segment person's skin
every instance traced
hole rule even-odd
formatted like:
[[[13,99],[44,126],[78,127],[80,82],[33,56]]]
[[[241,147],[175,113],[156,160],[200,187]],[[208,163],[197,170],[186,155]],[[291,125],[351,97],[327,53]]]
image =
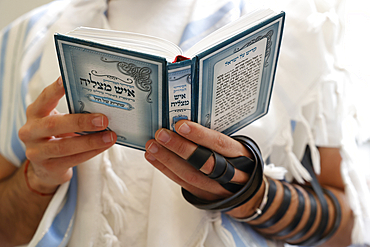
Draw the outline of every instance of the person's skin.
[[[56,112],[55,108],[59,100],[64,94],[64,89],[60,78],[45,89],[36,101],[27,108],[27,123],[19,130],[19,136],[26,146],[26,155],[30,162],[27,175],[31,188],[45,194],[55,192],[58,186],[71,179],[72,175],[72,167],[88,160],[112,146],[116,141],[116,134],[112,132],[105,132],[79,136],[74,132],[104,130],[108,125],[108,118],[101,114],[60,114]],[[24,174],[24,163],[19,170],[0,155],[0,199],[1,203],[0,210],[0,246],[13,246],[28,243],[32,237],[52,196],[41,196],[30,191],[26,184]]]
[[[195,195],[205,199],[212,200],[221,198],[230,195],[221,185],[202,174],[185,161],[194,151],[198,144],[213,150],[227,157],[235,157],[243,155],[250,156],[249,152],[238,142],[227,136],[199,125],[193,122],[185,120],[180,120],[175,127],[176,133],[166,129],[161,129],[156,132],[155,139],[148,141],[146,146],[147,150],[145,157],[149,162],[168,177]],[[341,177],[340,170],[341,157],[338,148],[319,148],[322,170],[318,178],[322,185],[331,190],[336,196],[340,202],[342,213],[342,220],[339,228],[332,238],[322,246],[348,246],[351,242],[351,235],[353,224],[353,215],[348,203],[344,194],[344,185]],[[228,212],[229,215],[239,218],[243,218],[251,216],[262,200],[264,187],[261,187],[256,196],[249,202],[239,207]],[[207,174],[211,172],[213,167],[213,157],[212,156],[200,170]],[[237,172],[232,181],[239,182],[246,182],[248,178],[240,171]],[[276,204],[271,206],[272,208],[280,205]]]
[[[108,125],[108,118],[101,114],[60,114],[56,112],[55,108],[59,100],[65,93],[60,78],[55,82],[47,87],[33,103],[27,109],[27,123],[19,130],[19,135],[26,147],[26,155],[30,162],[27,175],[31,188],[43,193],[53,193],[59,185],[69,180],[72,176],[72,167],[88,160],[112,146],[115,142],[117,137],[114,132],[103,132],[81,136],[74,134],[75,132],[104,130]],[[196,143],[214,150],[227,157],[235,157],[243,155],[250,156],[249,152],[237,141],[218,132],[211,130],[189,121],[181,121],[176,124],[176,130],[180,135],[165,129],[158,130],[155,136],[155,140],[149,140],[146,145],[147,149],[145,156],[149,162],[171,179],[192,193],[205,199],[212,200],[226,197],[231,194],[216,182],[208,178],[188,164],[185,160],[196,148]],[[30,241],[52,196],[41,196],[30,191],[26,184],[23,172],[24,165],[19,169],[5,159],[0,154],[0,199],[1,203],[0,212],[0,246],[11,246],[24,244]],[[330,244],[337,246],[349,243],[352,217],[349,207],[342,200],[344,215],[342,225]],[[245,217],[251,215],[262,199],[264,184],[255,197],[249,202],[229,212],[233,217]],[[244,172],[237,171],[232,181],[243,182],[247,181],[248,177]],[[209,173],[213,167],[213,160],[212,156],[202,169],[203,173]],[[339,164],[330,164],[331,158],[322,159],[322,166],[329,166],[333,169],[339,169]],[[330,179],[324,180],[325,176],[331,176],[323,172],[321,176],[324,181],[331,183]],[[339,190],[335,192],[338,197],[343,197],[343,191]]]

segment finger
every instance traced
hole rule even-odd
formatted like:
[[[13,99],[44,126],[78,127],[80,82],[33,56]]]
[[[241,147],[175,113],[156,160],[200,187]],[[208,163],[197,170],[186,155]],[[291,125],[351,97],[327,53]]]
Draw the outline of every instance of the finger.
[[[190,157],[198,146],[194,143],[180,136],[173,132],[166,129],[161,129],[157,131],[155,137],[158,142],[165,147],[175,153],[182,158],[186,160]],[[210,174],[213,170],[215,161],[213,154],[205,163],[200,170],[206,174]],[[236,169],[234,176],[231,181],[239,183],[245,183],[249,178],[247,174],[241,171]],[[234,152],[232,156],[230,157],[237,157]],[[216,134],[221,135],[220,132]],[[226,138],[231,139],[229,137]]]
[[[59,101],[63,96],[65,92],[64,91],[63,83],[61,77],[59,77],[55,82],[46,87],[38,97],[27,109],[27,118],[42,117],[49,115],[52,110],[56,107]]]
[[[109,147],[113,145],[117,138],[116,134],[113,132],[107,131],[103,132],[70,138],[60,138],[50,139],[41,143],[37,143],[33,147],[29,147],[26,152],[27,157],[31,160],[35,162],[42,162],[49,159],[56,158],[72,156],[78,154]]]
[[[157,160],[164,165],[176,175],[187,183],[191,185],[201,189],[225,197],[231,194],[226,190],[217,182],[208,178],[204,175],[191,166],[183,159],[171,151],[167,149],[154,140],[149,140],[146,145],[146,150]]]
[[[175,128],[177,133],[189,140],[198,144],[206,147],[226,157],[231,157],[246,156],[251,158],[252,156],[247,149],[245,149],[243,145],[237,141],[217,131],[209,129],[196,123],[189,121],[185,120],[181,120],[176,124]]]
[[[72,133],[76,132],[95,131],[100,131],[105,129],[108,127],[109,121],[105,115],[101,114],[58,114],[45,117],[37,120],[30,123],[29,128],[29,135],[28,135],[30,139],[36,139],[48,137],[53,136],[58,136]]]
[[[41,165],[37,165],[33,164],[33,166],[38,178],[41,179],[42,183],[47,184],[54,185],[52,184],[58,185],[70,180],[72,176],[72,172],[71,168],[88,160],[103,152],[110,147],[105,147],[107,148],[102,148],[78,154],[66,157],[56,158],[50,159],[46,161]]]
[[[55,169],[60,171],[64,171],[64,170],[75,166],[89,160],[99,154],[103,152],[109,148],[109,147],[110,146],[102,148],[93,150],[69,156],[57,158],[50,159],[44,164],[50,168],[48,169]]]
[[[152,165],[169,178],[176,183],[196,196],[207,200],[215,200],[220,198],[220,196],[216,195],[216,194],[205,191],[194,186],[188,183],[183,180],[164,165],[162,163],[155,159],[155,157],[150,154],[151,153],[145,152],[145,157]]]
[[[192,153],[196,150],[197,146],[196,144],[184,138],[169,130],[162,128],[155,133],[155,139],[162,145],[168,149],[175,153],[182,158],[186,160]],[[213,166],[214,160],[212,156],[211,156],[202,167],[201,171],[207,174],[211,173]]]

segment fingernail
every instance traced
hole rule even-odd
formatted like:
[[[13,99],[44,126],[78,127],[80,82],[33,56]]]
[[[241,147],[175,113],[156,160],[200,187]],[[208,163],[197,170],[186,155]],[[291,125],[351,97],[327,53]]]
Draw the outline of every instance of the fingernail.
[[[59,77],[57,81],[58,85],[61,86],[63,85],[63,82],[61,77]]]
[[[97,117],[96,117],[92,119],[92,122],[95,127],[103,127],[104,125],[103,121],[103,117],[101,116]]]
[[[184,123],[179,127],[178,132],[181,134],[189,134],[191,130],[189,126],[185,123]]]
[[[151,153],[157,153],[158,152],[158,148],[156,144],[155,145],[153,141],[148,148],[148,151]]]
[[[111,143],[113,141],[113,137],[111,132],[110,132],[103,134],[102,140],[103,138],[104,143]]]
[[[165,144],[169,142],[170,140],[170,136],[167,132],[166,130],[162,129],[159,133],[157,139],[161,142],[165,143]]]

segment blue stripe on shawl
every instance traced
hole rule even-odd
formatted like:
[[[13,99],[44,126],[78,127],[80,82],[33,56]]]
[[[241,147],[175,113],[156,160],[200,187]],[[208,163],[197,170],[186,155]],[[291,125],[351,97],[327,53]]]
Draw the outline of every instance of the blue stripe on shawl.
[[[292,120],[291,119],[291,124],[292,132],[294,132],[297,122],[298,121]]]
[[[242,11],[245,5],[245,1],[244,0],[240,0],[239,5],[240,12],[242,13]]]
[[[27,71],[22,81],[21,94],[20,98],[22,102],[22,105],[17,107],[21,107],[23,108],[22,113],[25,113],[26,109],[26,104],[25,100],[28,89],[28,85],[30,81],[38,69],[39,69],[42,56],[42,53],[32,64]],[[16,124],[12,129],[11,146],[13,151],[17,158],[21,161],[26,160],[25,151],[21,142],[18,136],[18,132]],[[16,115],[12,123],[16,123],[17,116],[16,118]]]
[[[25,151],[20,140],[18,136],[18,132],[16,127],[15,125],[12,129],[11,144],[12,149],[14,153],[21,163],[22,162],[26,159]]]
[[[66,202],[62,209],[55,218],[51,226],[37,245],[39,247],[66,246],[71,235],[72,228],[77,199],[77,169],[73,168],[73,175],[68,189]],[[25,113],[26,109],[26,104],[25,100],[28,89],[28,85],[40,66],[42,55],[42,53],[31,65],[28,69],[21,83],[21,93],[18,99],[20,99],[22,104],[17,107],[22,107],[23,111],[18,110],[18,114]],[[10,27],[8,27],[3,34],[0,61],[0,92],[3,92],[4,76],[5,59]],[[11,146],[14,153],[20,161],[25,160],[25,152],[17,133],[17,126],[14,126],[11,134]],[[25,41],[31,29],[41,18],[47,11],[47,6],[30,18],[27,24],[23,41]],[[2,98],[0,94],[0,110],[2,106]],[[14,123],[16,123],[17,116],[14,119]],[[0,121],[1,119],[1,113],[0,115]]]
[[[224,18],[225,14],[227,13],[235,7],[233,2],[228,2],[226,4],[213,14],[203,19],[196,21],[190,23],[185,27],[184,32],[181,38],[180,43],[181,44],[187,40],[196,36],[209,29],[223,18]]]
[[[234,240],[237,247],[247,247],[251,246],[268,247],[268,245],[264,237],[263,237],[254,231],[248,224],[235,221],[230,217],[224,214],[221,214],[222,221],[222,225],[232,234]]]
[[[223,213],[222,216],[222,224],[232,235],[235,242],[235,245],[238,247],[246,247],[244,243],[243,242],[240,237],[235,230],[230,221]]]
[[[3,91],[4,77],[5,71],[4,69],[5,65],[5,61],[6,51],[8,42],[10,27],[9,25],[4,31],[3,35],[1,48],[0,53],[1,51],[0,62],[0,111],[2,108],[2,104],[3,98],[1,94],[5,92]],[[0,115],[0,123],[1,121],[1,113]]]
[[[45,7],[43,7],[40,12],[39,12],[31,17],[28,22],[27,25],[24,37],[24,40],[26,40],[26,39],[28,35],[28,34],[32,28],[42,16],[46,13],[47,13],[47,6]]]
[[[26,112],[26,104],[25,100],[28,90],[28,85],[32,78],[35,74],[39,68],[41,63],[41,59],[43,54],[42,52],[36,60],[35,58],[35,60],[28,69],[25,75],[22,80],[21,91],[22,106],[24,107],[24,112]]]
[[[73,176],[70,181],[70,183],[67,194],[67,199],[65,204],[61,210],[54,219],[52,224],[46,233],[36,246],[37,247],[61,247],[66,246],[71,235],[77,199],[77,181],[78,183],[77,174],[77,169],[75,166],[73,169]]]

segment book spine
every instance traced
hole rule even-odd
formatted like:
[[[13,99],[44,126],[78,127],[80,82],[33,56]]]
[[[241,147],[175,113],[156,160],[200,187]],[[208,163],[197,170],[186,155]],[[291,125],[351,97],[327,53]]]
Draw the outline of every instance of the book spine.
[[[192,65],[191,60],[187,60],[179,62],[168,64],[167,68],[168,70],[168,111],[166,115],[169,117],[167,122],[168,128],[174,131],[174,127],[177,121],[184,119],[190,120],[192,115]]]

